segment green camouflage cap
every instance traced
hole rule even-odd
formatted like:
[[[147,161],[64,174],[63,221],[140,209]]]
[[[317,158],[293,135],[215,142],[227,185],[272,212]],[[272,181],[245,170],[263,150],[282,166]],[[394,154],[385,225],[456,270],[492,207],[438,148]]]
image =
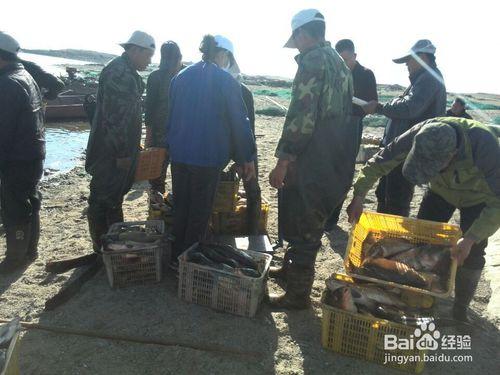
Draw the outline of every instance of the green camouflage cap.
[[[445,164],[457,147],[457,135],[455,129],[446,123],[438,122],[432,122],[422,126],[414,138],[412,148],[407,156],[403,166],[403,174],[406,179],[415,185],[419,185],[427,183],[434,177],[438,175],[442,169],[446,167]]]

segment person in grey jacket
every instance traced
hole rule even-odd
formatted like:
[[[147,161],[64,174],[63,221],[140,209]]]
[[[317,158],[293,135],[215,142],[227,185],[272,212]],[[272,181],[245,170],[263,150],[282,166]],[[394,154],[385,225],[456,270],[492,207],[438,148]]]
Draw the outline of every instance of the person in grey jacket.
[[[446,89],[442,75],[436,65],[435,54],[436,49],[430,40],[418,40],[406,55],[393,61],[398,64],[405,63],[409,73],[410,85],[402,95],[383,105],[375,101],[371,101],[362,107],[367,114],[379,113],[389,118],[381,145],[384,147],[391,143],[395,138],[404,133],[417,123],[436,117],[444,116],[446,111]],[[378,203],[378,212],[404,216],[409,215],[411,201],[413,197],[414,185],[403,177],[400,166],[380,179],[376,192]]]

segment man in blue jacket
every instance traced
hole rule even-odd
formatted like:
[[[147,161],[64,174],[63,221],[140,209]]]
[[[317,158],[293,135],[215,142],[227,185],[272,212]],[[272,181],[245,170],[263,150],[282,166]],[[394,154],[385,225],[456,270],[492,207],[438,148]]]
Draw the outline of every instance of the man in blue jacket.
[[[203,40],[200,47],[203,57],[201,61],[183,70],[172,80],[170,90],[170,110],[167,125],[167,143],[172,163],[172,183],[175,205],[173,232],[175,239],[173,250],[173,262],[175,266],[177,256],[194,243],[205,240],[206,233],[221,170],[233,159],[240,167],[240,172],[246,180],[254,177],[255,143],[242,97],[240,84],[227,72],[218,67],[225,65],[217,60],[227,59],[227,51],[219,46],[214,36],[206,35]]]

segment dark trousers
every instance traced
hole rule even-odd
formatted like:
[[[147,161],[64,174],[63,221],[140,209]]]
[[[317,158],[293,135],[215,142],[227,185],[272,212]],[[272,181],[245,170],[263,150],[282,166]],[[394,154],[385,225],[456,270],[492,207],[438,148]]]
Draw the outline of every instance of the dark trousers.
[[[159,192],[163,194],[166,192],[166,181],[167,171],[169,163],[169,159],[167,157],[162,167],[161,175],[157,178],[149,181],[151,190],[157,192]]]
[[[333,228],[338,222],[343,205],[345,201],[345,198],[334,210],[327,220],[325,226],[325,230],[330,231],[328,230],[334,229]],[[363,126],[363,119],[361,118],[359,119],[358,128],[358,134],[357,153],[359,153],[360,148],[362,140]]]
[[[124,221],[122,205],[124,197],[131,188],[133,181],[133,173],[131,173],[132,168],[128,170],[118,168],[114,159],[103,159],[92,168],[92,178],[90,184],[90,189],[88,214],[89,228],[95,251],[99,251],[101,247],[101,239],[102,235],[106,234],[111,224]]]
[[[39,192],[38,185],[43,173],[43,160],[35,160],[31,161],[12,161],[0,162],[0,199],[1,213],[4,226],[7,228],[14,226],[27,224],[31,222],[33,216],[38,215],[41,205],[41,193]]]
[[[314,272],[314,267],[317,253],[321,245],[321,240],[325,223],[327,218],[333,207],[328,207],[325,205],[314,204],[320,202],[306,202],[299,190],[296,186],[286,186],[279,191],[281,196],[280,213],[280,221],[283,234],[283,238],[289,245],[285,257],[286,261],[293,263],[308,272]]]
[[[410,207],[414,192],[414,185],[409,182],[402,174],[402,163],[401,165],[392,170],[389,174],[381,178],[376,191],[376,195],[378,202],[377,212],[402,216],[409,217]]]
[[[201,242],[205,240],[209,221],[212,211],[215,196],[220,177],[221,168],[213,167],[201,167],[177,163],[172,163],[172,189],[175,202],[173,232],[175,238],[173,246],[173,257],[176,258],[189,247],[196,242]]]
[[[418,214],[419,219],[441,222],[448,222],[457,208],[446,201],[440,195],[428,190],[422,200]],[[473,245],[470,254],[465,260],[463,266],[468,269],[481,270],[485,264],[485,249],[489,241],[484,240]],[[485,205],[481,204],[475,206],[459,208],[460,212],[460,227],[463,233],[464,233],[471,227],[473,223],[480,215]]]
[[[261,195],[261,189],[258,180],[258,164],[256,160],[255,165],[256,177],[248,181],[244,181],[243,183],[247,201],[247,213],[248,235],[255,235],[259,234],[259,226],[262,200]]]

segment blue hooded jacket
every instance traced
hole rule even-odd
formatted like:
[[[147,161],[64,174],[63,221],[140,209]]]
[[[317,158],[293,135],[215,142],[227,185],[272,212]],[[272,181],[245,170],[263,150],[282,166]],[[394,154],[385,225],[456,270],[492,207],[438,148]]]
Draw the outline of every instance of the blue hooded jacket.
[[[228,73],[221,69],[215,64],[202,61],[183,69],[172,81],[170,88],[169,116],[167,123],[166,143],[172,162],[205,167],[215,167],[224,168],[231,158],[240,165],[255,160],[256,148],[247,113],[242,97],[240,84]]]

